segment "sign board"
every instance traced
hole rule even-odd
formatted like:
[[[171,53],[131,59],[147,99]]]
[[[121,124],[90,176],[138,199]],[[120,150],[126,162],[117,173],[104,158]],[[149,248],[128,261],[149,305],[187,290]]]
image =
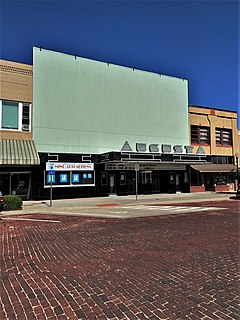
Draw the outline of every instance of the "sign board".
[[[95,180],[94,163],[79,163],[57,162],[46,162],[46,170],[44,173],[44,188],[54,187],[55,188],[62,187],[66,188],[67,187],[72,187],[95,186]]]
[[[133,163],[106,163],[105,166],[105,170],[124,170],[122,171],[129,170],[135,170],[135,164]]]
[[[169,144],[164,144],[160,145],[155,143],[153,144],[148,145],[145,143],[136,143],[136,148],[135,148],[137,152],[143,152],[158,153],[170,153],[183,154],[181,153],[188,154],[192,154],[193,150],[193,146],[173,145],[173,146]],[[125,141],[125,142],[122,148],[121,147],[121,152],[132,152],[133,150],[128,141]],[[201,153],[204,154],[204,151],[202,147],[201,149]]]
[[[46,171],[52,170],[57,171],[93,171],[94,169],[94,164],[92,163],[67,163],[55,162],[57,163],[50,162],[46,162]]]
[[[130,170],[135,171],[142,170],[140,171],[155,170],[186,170],[186,165],[184,164],[172,164],[152,163],[106,163],[105,166],[105,170],[120,170],[125,171]],[[137,164],[139,166],[136,168]]]
[[[93,171],[56,171],[55,174],[49,174],[49,171],[45,171],[44,174],[44,188],[48,188],[52,187],[54,188],[65,187],[63,188],[70,187],[78,187],[91,186],[95,186],[95,172]]]

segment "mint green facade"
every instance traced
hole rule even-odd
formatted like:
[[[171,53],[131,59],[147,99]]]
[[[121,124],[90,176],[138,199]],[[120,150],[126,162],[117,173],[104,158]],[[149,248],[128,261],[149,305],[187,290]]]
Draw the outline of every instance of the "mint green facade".
[[[120,151],[126,140],[133,148],[137,143],[183,145],[188,145],[188,82],[182,79],[156,74],[77,57],[45,50],[33,48],[33,136],[38,152],[79,153],[102,153],[112,151]]]

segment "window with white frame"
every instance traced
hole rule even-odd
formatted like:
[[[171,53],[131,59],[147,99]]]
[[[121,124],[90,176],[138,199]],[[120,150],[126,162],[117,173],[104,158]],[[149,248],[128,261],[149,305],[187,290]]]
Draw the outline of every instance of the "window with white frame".
[[[31,104],[29,103],[25,103],[13,101],[10,101],[0,100],[0,130],[10,130],[27,131],[27,132],[31,131]]]

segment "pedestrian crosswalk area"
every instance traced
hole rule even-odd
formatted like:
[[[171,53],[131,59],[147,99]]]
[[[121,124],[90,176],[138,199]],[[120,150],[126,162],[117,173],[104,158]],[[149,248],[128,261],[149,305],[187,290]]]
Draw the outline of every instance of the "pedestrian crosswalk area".
[[[197,212],[207,211],[224,210],[225,208],[214,207],[208,206],[210,207],[191,206],[172,206],[168,205],[164,206],[148,205],[136,205],[138,206],[133,206],[123,207],[117,208],[120,209],[124,209],[139,210],[152,211],[156,211],[164,213],[165,212],[178,213]]]
[[[75,216],[84,216],[102,218],[116,218],[123,219],[141,217],[159,216],[168,215],[184,214],[193,213],[199,213],[204,212],[207,214],[211,213],[215,214],[227,208],[222,208],[210,206],[203,206],[171,205],[153,205],[139,204],[137,205],[126,205],[113,207],[109,206],[99,207],[92,207],[91,209],[88,207],[75,210],[71,212],[67,211],[67,214],[64,210],[62,211],[54,212],[55,215],[66,215],[64,214]]]

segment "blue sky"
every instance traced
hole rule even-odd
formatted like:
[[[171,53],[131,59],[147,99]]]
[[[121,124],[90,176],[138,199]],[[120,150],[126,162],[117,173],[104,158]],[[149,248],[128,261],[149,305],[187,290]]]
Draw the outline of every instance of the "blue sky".
[[[189,103],[198,105],[238,111],[240,103],[239,82],[240,65],[239,58],[239,21],[240,5],[239,0],[209,0],[141,1],[82,1],[78,0],[58,1],[36,1],[32,0],[24,1],[1,1],[1,59],[32,64],[32,46],[39,46],[48,49],[98,60],[188,79],[189,83]]]

